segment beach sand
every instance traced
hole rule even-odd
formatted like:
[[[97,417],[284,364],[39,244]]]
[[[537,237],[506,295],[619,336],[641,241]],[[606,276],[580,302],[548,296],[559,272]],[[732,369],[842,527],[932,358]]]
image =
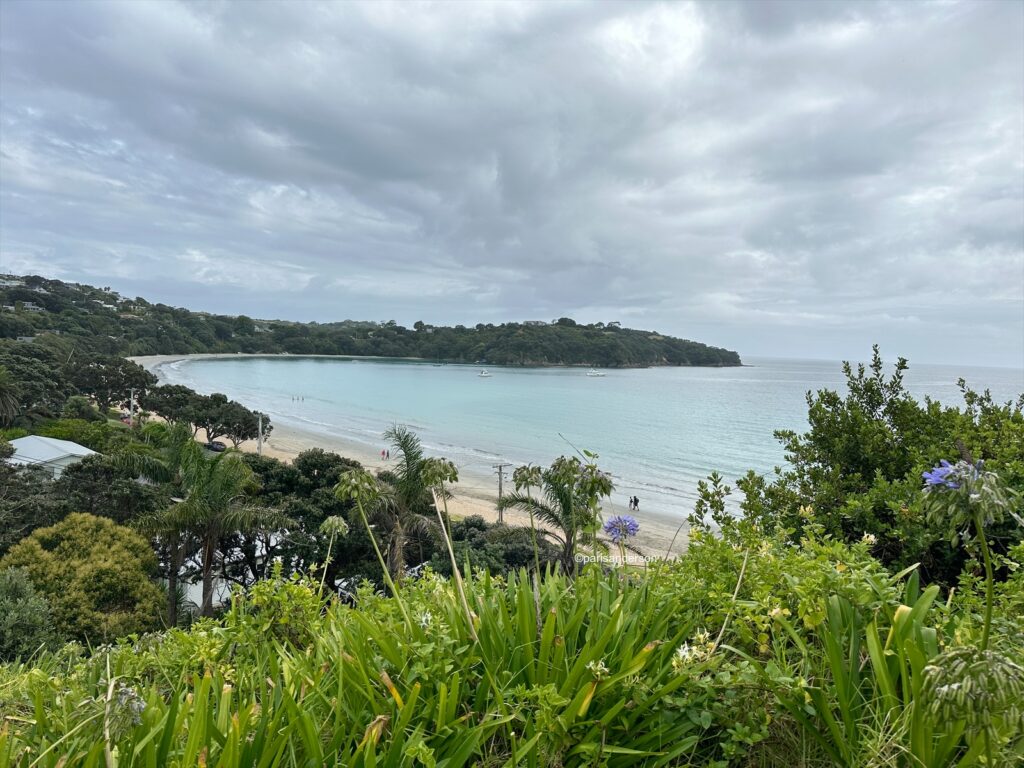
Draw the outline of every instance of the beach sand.
[[[380,454],[368,449],[366,445],[335,435],[326,435],[275,422],[271,434],[264,442],[262,454],[289,463],[301,452],[313,448],[321,448],[358,461],[365,467],[374,471],[385,469],[395,462],[381,459]],[[677,556],[686,550],[687,530],[654,517],[631,513],[620,504],[613,504],[606,500],[602,505],[602,514],[605,519],[618,514],[634,514],[640,523],[640,530],[632,543],[647,557]],[[456,517],[478,515],[490,522],[498,521],[496,477],[469,474],[460,468],[460,481],[450,488],[454,496],[448,503],[449,513]],[[158,355],[129,358],[158,375],[157,367],[162,364],[188,359],[217,358],[232,358],[242,356],[268,356],[236,354],[195,354],[191,355]],[[530,523],[528,514],[517,510],[506,510],[503,515],[504,523],[528,527]],[[239,444],[239,450],[251,453],[257,453],[256,440]],[[632,555],[627,554],[627,559],[632,561]]]

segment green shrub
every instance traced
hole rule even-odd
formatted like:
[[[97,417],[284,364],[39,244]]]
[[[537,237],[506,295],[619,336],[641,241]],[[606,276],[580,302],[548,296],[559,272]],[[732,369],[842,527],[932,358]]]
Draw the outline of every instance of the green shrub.
[[[323,611],[316,582],[277,575],[236,599],[223,619],[124,641],[83,661],[47,654],[33,671],[0,669],[0,710],[11,713],[6,738],[0,732],[0,765],[30,755],[41,766],[102,764],[104,745],[142,765],[264,765],[727,766],[980,766],[978,740],[961,722],[938,719],[921,683],[934,659],[958,650],[961,631],[971,632],[979,602],[976,594],[943,604],[911,574],[892,575],[870,556],[871,541],[849,545],[829,539],[810,517],[799,545],[740,526],[723,539],[699,533],[681,560],[623,572],[589,567],[575,579],[550,571],[537,580],[522,570],[502,579],[482,572],[464,578],[469,615],[454,584],[430,571],[399,586],[404,606],[364,585],[354,607],[333,602]],[[1021,729],[1004,717],[993,731],[991,765],[1012,765],[1023,744]],[[1008,589],[1000,591],[997,612],[1014,610],[1021,598]],[[1012,683],[1012,641],[1002,665]]]
[[[14,546],[0,562],[0,568],[22,567],[37,591],[50,602],[57,631],[65,637],[95,644],[112,641],[129,634],[155,629],[158,625],[158,613],[163,601],[161,590],[150,580],[156,569],[156,559],[148,541],[133,531],[104,518],[74,513],[52,527],[38,529]]]
[[[54,420],[36,430],[38,435],[74,442],[101,453],[106,452],[119,434],[126,431],[121,427],[105,420],[101,421],[88,421],[77,418]]]
[[[467,562],[474,570],[482,569],[494,574],[503,574],[523,568],[533,568],[535,560],[534,538],[529,528],[487,523],[481,516],[470,516],[462,520],[452,521],[451,532],[456,562],[461,566]],[[537,537],[537,556],[542,568],[546,565],[557,561],[559,552],[545,537]],[[434,553],[429,565],[438,573],[446,577],[451,576],[452,568],[448,554],[443,551]]]
[[[242,642],[246,637],[253,642],[265,641],[270,638],[298,647],[304,647],[314,641],[323,605],[318,593],[318,584],[294,573],[290,578],[283,577],[281,563],[276,562],[271,577],[257,582],[244,594],[240,592],[233,597],[231,609],[225,617],[225,624]]]
[[[62,411],[62,417],[66,419],[70,419],[95,422],[101,421],[105,421],[106,417],[101,413],[98,410],[86,396],[77,395],[69,398]]]
[[[56,638],[49,604],[46,599],[37,594],[25,571],[17,568],[0,569],[0,661],[8,662],[27,658],[41,649],[53,644]]]

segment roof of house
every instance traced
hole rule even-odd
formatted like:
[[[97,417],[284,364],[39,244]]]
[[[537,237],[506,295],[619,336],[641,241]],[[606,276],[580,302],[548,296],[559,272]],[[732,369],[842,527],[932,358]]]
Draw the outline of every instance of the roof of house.
[[[8,461],[15,464],[29,465],[34,464],[47,464],[69,457],[83,457],[97,453],[95,451],[70,441],[33,435],[11,440],[10,443],[15,452]]]

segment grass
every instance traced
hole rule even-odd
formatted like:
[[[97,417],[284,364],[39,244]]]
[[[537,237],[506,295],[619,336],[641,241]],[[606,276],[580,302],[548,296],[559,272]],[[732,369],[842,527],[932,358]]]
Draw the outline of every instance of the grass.
[[[258,584],[219,619],[86,652],[73,646],[20,665],[0,666],[0,766],[331,766],[788,765],[980,765],[978,740],[961,724],[937,721],[919,699],[922,670],[957,633],[968,634],[976,619],[935,601],[936,589],[921,590],[913,575],[890,576],[862,550],[824,541],[793,548],[774,541],[756,548],[698,539],[682,561],[628,574],[590,568],[574,581],[553,572],[538,580],[523,571],[501,580],[481,572],[462,579],[469,615],[454,584],[431,574],[401,586],[402,604],[364,588],[357,608],[321,602],[316,581],[278,577]],[[1005,721],[996,728],[998,759],[1012,759],[1022,737]]]

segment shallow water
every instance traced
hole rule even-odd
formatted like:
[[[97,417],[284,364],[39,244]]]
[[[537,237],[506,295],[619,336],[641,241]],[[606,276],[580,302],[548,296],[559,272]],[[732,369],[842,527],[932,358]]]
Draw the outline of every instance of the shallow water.
[[[806,391],[844,386],[839,362],[751,358],[743,368],[659,368],[604,371],[604,377],[588,377],[583,369],[554,368],[536,369],[490,368],[490,378],[478,377],[479,367],[395,361],[291,357],[192,358],[163,364],[158,368],[163,381],[188,385],[203,393],[218,391],[270,415],[274,421],[361,444],[376,452],[385,446],[380,434],[393,423],[406,424],[418,433],[429,453],[451,457],[465,474],[494,476],[493,465],[499,462],[548,464],[555,457],[581,448],[600,454],[599,464],[616,478],[615,502],[624,504],[626,496],[639,495],[641,511],[680,521],[692,507],[697,481],[716,469],[730,482],[750,469],[766,473],[785,459],[772,430],[806,428]],[[1024,390],[1024,372],[1011,369],[915,365],[906,374],[907,389],[917,397],[930,396],[950,405],[962,403],[956,381],[962,375],[975,390],[989,388],[999,401],[1014,398]]]

